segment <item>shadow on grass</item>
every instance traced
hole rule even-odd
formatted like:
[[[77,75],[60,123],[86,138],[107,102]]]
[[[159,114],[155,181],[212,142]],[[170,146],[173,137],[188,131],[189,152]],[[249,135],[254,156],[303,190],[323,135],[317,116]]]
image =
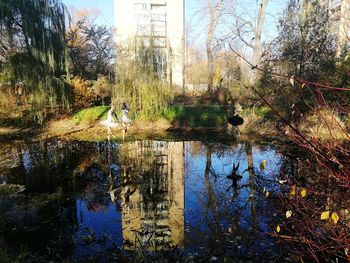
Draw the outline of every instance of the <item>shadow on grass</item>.
[[[213,105],[211,106],[180,106],[172,107],[164,114],[166,119],[172,124],[173,128],[186,128],[215,127],[220,127],[224,125],[227,119],[226,114],[226,108],[218,105]]]

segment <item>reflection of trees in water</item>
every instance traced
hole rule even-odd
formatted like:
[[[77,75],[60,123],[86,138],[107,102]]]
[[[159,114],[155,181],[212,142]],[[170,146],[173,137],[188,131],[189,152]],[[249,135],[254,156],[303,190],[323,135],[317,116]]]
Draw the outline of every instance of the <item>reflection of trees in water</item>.
[[[43,193],[35,196],[17,196],[8,198],[5,202],[10,202],[10,206],[6,207],[0,195],[0,206],[7,208],[1,211],[0,224],[0,238],[4,243],[2,248],[9,253],[20,254],[23,248],[39,256],[48,261],[52,260],[59,261],[71,255],[75,245],[72,236],[78,224],[76,220],[75,200],[67,198],[64,194],[60,193],[47,194]]]
[[[243,145],[241,144],[233,148],[227,146],[213,147],[210,144],[206,145],[206,151],[201,155],[205,158],[203,191],[196,194],[203,211],[202,213],[203,217],[195,217],[191,223],[190,231],[187,235],[187,242],[200,245],[209,248],[207,252],[210,254],[232,254],[238,256],[244,254],[244,258],[254,257],[253,253],[257,252],[262,253],[263,249],[261,244],[264,238],[258,238],[264,232],[262,228],[264,227],[267,218],[273,214],[270,207],[257,194],[257,186],[260,192],[269,182],[262,179],[262,175],[253,171],[258,171],[259,163],[253,163],[253,143],[247,143]],[[216,170],[216,162],[223,163],[225,159],[220,157],[232,155],[235,157],[230,162],[225,165],[230,168],[230,172],[222,175],[222,171]],[[243,179],[237,179],[239,177],[234,170],[237,166],[239,162],[241,169],[239,175],[243,175]],[[236,180],[236,187],[230,187],[233,180]]]
[[[111,202],[112,201],[116,202],[117,200],[111,200],[111,193],[119,184],[118,176],[119,174],[119,167],[114,164],[117,160],[117,153],[118,148],[116,143],[112,143],[109,141],[105,143],[95,144],[94,148],[95,151],[90,152],[80,161],[79,165],[75,170],[75,192],[82,192],[81,198],[87,202],[87,207],[89,211],[107,210]]]
[[[77,184],[77,190],[81,192],[81,198],[86,201],[86,205],[88,210],[92,211],[107,210],[110,203],[110,197],[108,193],[109,185],[109,181],[108,174],[97,164],[92,164],[75,180],[79,181]]]
[[[89,210],[96,211],[107,207],[111,199],[122,211],[123,237],[126,243],[123,248],[130,249],[144,248],[146,250],[156,250],[170,246],[182,246],[184,242],[184,146],[196,156],[196,169],[203,168],[202,174],[197,183],[203,185],[203,189],[199,196],[199,205],[203,207],[196,216],[202,225],[191,227],[187,242],[207,247],[213,254],[220,253],[230,254],[249,253],[259,246],[257,237],[260,229],[271,215],[271,210],[265,201],[260,201],[258,193],[269,184],[258,171],[259,163],[253,163],[256,158],[253,143],[231,147],[220,144],[213,144],[145,141],[126,143],[120,146],[112,142],[105,143],[57,142],[31,146],[22,145],[6,150],[7,154],[13,154],[14,165],[5,169],[4,173],[9,182],[28,184],[28,192],[77,192],[80,198],[86,201]],[[66,201],[64,193],[55,204],[59,209],[72,211],[72,215],[64,215],[70,232],[76,225],[74,216],[75,210],[75,198]],[[241,170],[249,169],[242,180],[237,180],[237,187],[226,191],[231,182],[226,177],[239,161]],[[229,161],[224,172],[219,170],[215,164]],[[18,178],[12,174],[21,171]],[[195,150],[191,150],[191,144],[195,144]],[[189,179],[193,174],[187,174]],[[244,247],[238,249],[239,244]]]
[[[13,162],[7,170],[7,176],[9,181],[17,184],[21,184],[26,186],[27,191],[36,192],[55,192],[58,187],[65,187],[62,183],[66,179],[72,174],[72,170],[79,164],[79,160],[83,158],[86,153],[80,150],[81,145],[78,143],[67,143],[63,141],[57,141],[55,142],[46,142],[34,144],[13,144],[11,147],[11,154]]]
[[[102,143],[67,142],[63,141],[49,142],[28,144],[22,143],[8,145],[2,149],[0,160],[5,160],[1,173],[8,183],[12,183],[25,185],[26,189],[25,195],[21,195],[7,200],[10,204],[1,210],[0,226],[0,239],[3,239],[10,251],[20,249],[19,244],[27,246],[29,250],[34,252],[38,251],[50,260],[57,256],[65,257],[70,255],[74,248],[73,234],[78,226],[75,196],[71,193],[75,192],[79,193],[83,189],[82,197],[87,200],[89,209],[95,210],[105,207],[109,201],[105,193],[109,183],[107,173],[108,169],[106,153],[106,144]],[[116,159],[117,152],[111,158]],[[6,206],[1,203],[1,208]],[[43,248],[47,247],[50,251]]]
[[[108,195],[104,194],[108,191],[108,177],[110,166],[110,159],[115,162],[117,159],[117,144],[108,145],[107,143],[95,143],[74,142],[57,141],[53,142],[45,142],[38,144],[14,144],[11,151],[14,161],[7,171],[7,177],[9,182],[25,185],[27,191],[37,193],[54,192],[59,191],[69,192],[73,191],[78,192],[82,192],[82,198],[87,200],[89,210],[97,210],[104,209],[109,205]],[[112,169],[114,181],[118,172],[116,169]],[[112,156],[105,155],[109,152]]]

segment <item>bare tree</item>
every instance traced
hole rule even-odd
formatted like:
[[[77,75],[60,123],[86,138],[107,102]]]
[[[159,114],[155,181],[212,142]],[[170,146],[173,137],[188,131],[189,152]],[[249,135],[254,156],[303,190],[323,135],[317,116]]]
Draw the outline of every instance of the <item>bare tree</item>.
[[[208,29],[207,37],[206,42],[206,47],[208,63],[208,91],[211,92],[213,91],[213,87],[214,71],[215,70],[214,65],[214,60],[212,43],[215,31],[217,27],[221,13],[222,13],[222,6],[223,0],[214,0],[214,4],[212,0],[208,0],[208,8],[210,16],[210,21]]]
[[[253,69],[259,65],[261,59],[262,53],[262,49],[261,40],[266,11],[267,6],[270,0],[260,0],[258,4],[257,14],[256,18],[254,22],[243,15],[235,12],[233,14],[235,22],[234,33],[244,45],[252,49],[253,52],[252,63],[254,65]],[[253,80],[255,81],[257,77],[256,71],[253,76]]]
[[[261,49],[261,38],[264,20],[265,18],[266,8],[269,1],[270,0],[262,0],[258,7],[258,12],[256,25],[254,31],[254,36],[253,55],[253,64],[257,66],[259,64],[261,57],[262,50]]]

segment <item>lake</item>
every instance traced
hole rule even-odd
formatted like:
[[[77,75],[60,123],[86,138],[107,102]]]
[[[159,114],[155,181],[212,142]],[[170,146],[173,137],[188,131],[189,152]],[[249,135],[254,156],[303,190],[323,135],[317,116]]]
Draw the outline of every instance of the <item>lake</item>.
[[[275,233],[277,208],[270,201],[269,194],[290,191],[283,183],[293,173],[293,161],[283,154],[283,148],[274,144],[259,145],[253,142],[226,143],[189,140],[151,140],[120,142],[89,142],[58,140],[50,140],[36,143],[14,142],[1,144],[0,157],[0,184],[25,186],[25,190],[14,195],[0,194],[0,247],[10,255],[28,253],[42,259],[60,262],[64,260],[102,262],[143,258],[155,260],[160,257],[220,261],[228,259],[259,261],[276,260],[285,256],[282,245],[268,233]]]

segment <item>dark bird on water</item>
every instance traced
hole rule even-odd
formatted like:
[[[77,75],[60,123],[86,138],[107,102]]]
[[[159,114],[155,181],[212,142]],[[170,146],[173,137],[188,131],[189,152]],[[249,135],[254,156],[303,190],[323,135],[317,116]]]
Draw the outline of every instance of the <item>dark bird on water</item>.
[[[238,126],[242,125],[244,123],[244,119],[241,117],[237,115],[239,114],[235,114],[235,115],[228,117],[227,122],[231,125],[235,127]]]

